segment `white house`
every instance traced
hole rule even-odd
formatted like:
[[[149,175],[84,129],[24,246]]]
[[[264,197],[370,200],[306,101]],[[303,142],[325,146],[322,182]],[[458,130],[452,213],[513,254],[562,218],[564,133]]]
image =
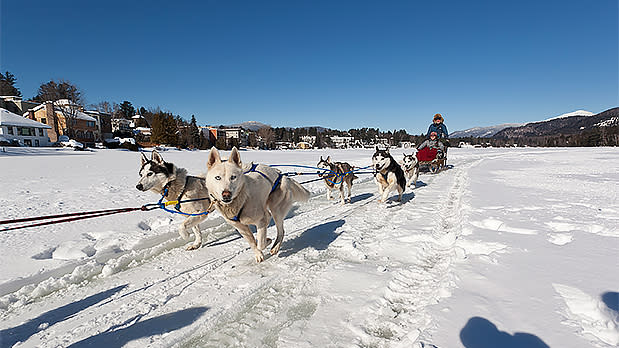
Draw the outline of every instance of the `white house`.
[[[346,136],[331,136],[331,140],[335,148],[349,148],[354,146],[355,145],[355,141],[354,137]]]
[[[0,108],[0,136],[8,140],[17,140],[21,145],[28,146],[50,146],[50,141],[47,132],[51,127],[47,125],[21,116],[4,109]]]

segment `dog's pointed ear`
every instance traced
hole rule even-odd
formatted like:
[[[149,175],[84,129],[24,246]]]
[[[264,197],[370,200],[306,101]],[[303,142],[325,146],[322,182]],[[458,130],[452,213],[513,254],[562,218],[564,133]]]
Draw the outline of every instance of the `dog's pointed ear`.
[[[159,164],[164,164],[165,162],[162,156],[155,150],[153,150],[151,158],[152,160],[153,161]]]
[[[222,163],[221,162],[221,160],[220,155],[216,147],[213,146],[209,154],[207,162],[207,168],[210,169],[216,164]]]
[[[147,157],[145,156],[144,152],[141,152],[141,165],[142,167],[149,161]]]
[[[229,161],[239,166],[241,166],[242,165],[239,151],[238,150],[236,147],[233,147],[232,151],[229,158]]]
[[[318,162],[322,162],[323,160],[322,154],[320,157],[320,161]]]
[[[331,163],[331,160],[329,155],[326,159],[327,164],[328,163]]]
[[[375,146],[375,151],[378,152],[379,150],[378,145]]]

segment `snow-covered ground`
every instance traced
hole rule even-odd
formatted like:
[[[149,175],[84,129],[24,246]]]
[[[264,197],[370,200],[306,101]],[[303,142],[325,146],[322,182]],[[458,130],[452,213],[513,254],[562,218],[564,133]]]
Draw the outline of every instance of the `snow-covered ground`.
[[[619,148],[555,149],[452,149],[449,153],[450,168],[438,174],[422,174],[416,188],[405,192],[403,203],[378,204],[376,186],[368,174],[355,181],[352,203],[342,206],[338,200],[326,201],[323,183],[316,182],[305,185],[313,194],[309,202],[295,206],[285,221],[286,235],[280,253],[257,265],[247,243],[215,213],[202,224],[206,247],[189,252],[175,230],[183,218],[160,211],[126,213],[50,226],[0,232],[0,347],[9,347],[263,347],[615,347],[619,342],[619,228]],[[140,154],[118,150],[76,152],[60,149],[7,148],[0,155],[0,220],[31,216],[135,206],[158,201],[158,196],[136,190]],[[322,154],[360,167],[370,165],[371,150],[309,150],[303,151],[242,151],[242,160],[273,164],[315,165]],[[207,152],[170,150],[163,153],[164,158],[196,174],[204,172]],[[392,150],[398,160],[402,150]]]

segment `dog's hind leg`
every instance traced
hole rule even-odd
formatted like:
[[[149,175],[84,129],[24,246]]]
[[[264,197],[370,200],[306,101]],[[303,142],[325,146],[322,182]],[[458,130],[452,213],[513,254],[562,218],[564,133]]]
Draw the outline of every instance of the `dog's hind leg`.
[[[352,179],[351,179],[347,182],[348,192],[348,198],[349,204],[351,201],[352,190],[352,186],[353,184]]]
[[[341,183],[339,189],[340,193],[341,203],[343,206],[346,202],[345,201],[345,190],[344,183]]]

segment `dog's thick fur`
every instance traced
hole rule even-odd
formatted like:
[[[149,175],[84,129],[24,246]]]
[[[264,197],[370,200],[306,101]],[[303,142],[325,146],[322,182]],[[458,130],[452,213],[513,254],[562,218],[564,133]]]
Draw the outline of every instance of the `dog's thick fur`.
[[[401,202],[402,197],[406,184],[406,179],[402,169],[389,152],[389,149],[381,150],[376,146],[376,150],[372,157],[372,163],[376,172],[375,177],[375,181],[378,187],[379,193],[381,197],[378,202],[386,202],[387,198],[392,190],[397,189],[399,195],[397,201]]]
[[[328,200],[332,200],[331,191],[334,190],[340,190],[341,204],[346,204],[345,193],[345,189],[344,184],[346,184],[348,191],[348,202],[351,202],[351,191],[353,183],[353,180],[357,178],[352,172],[352,166],[345,162],[332,162],[329,155],[325,160],[321,156],[317,166],[318,168],[325,169],[325,172],[319,174],[324,180],[327,190],[326,196]]]
[[[402,163],[402,168],[404,172],[407,182],[407,186],[415,189],[419,174],[419,162],[417,157],[414,153],[410,155],[405,154]]]
[[[169,189],[165,200],[177,200],[182,195],[181,199],[184,200],[207,198],[202,200],[184,203],[180,204],[180,210],[185,213],[196,214],[208,211],[213,211],[207,188],[205,184],[205,178],[197,176],[189,176],[186,169],[177,167],[172,163],[164,161],[162,157],[157,151],[153,151],[150,160],[142,153],[141,161],[140,178],[136,188],[141,191],[151,191],[163,196],[166,187]],[[186,247],[187,250],[199,249],[202,244],[202,238],[198,224],[206,219],[207,214],[196,216],[188,216],[178,229],[180,236],[187,240],[189,237],[187,230],[192,229],[195,238],[193,243]]]
[[[238,149],[234,147],[227,162],[222,161],[218,150],[213,147],[208,157],[207,166],[206,185],[217,209],[229,224],[233,226],[248,242],[255,255],[255,259],[258,263],[264,260],[263,249],[267,247],[267,227],[272,215],[277,231],[277,237],[270,251],[271,255],[275,255],[280,249],[284,235],[283,221],[292,206],[293,202],[308,201],[310,193],[297,182],[285,176],[281,177],[279,185],[273,190],[274,184],[280,175],[280,171],[272,167],[264,165],[258,165],[254,171],[249,171],[250,165],[243,166]],[[257,243],[248,225],[255,225],[257,229]]]

